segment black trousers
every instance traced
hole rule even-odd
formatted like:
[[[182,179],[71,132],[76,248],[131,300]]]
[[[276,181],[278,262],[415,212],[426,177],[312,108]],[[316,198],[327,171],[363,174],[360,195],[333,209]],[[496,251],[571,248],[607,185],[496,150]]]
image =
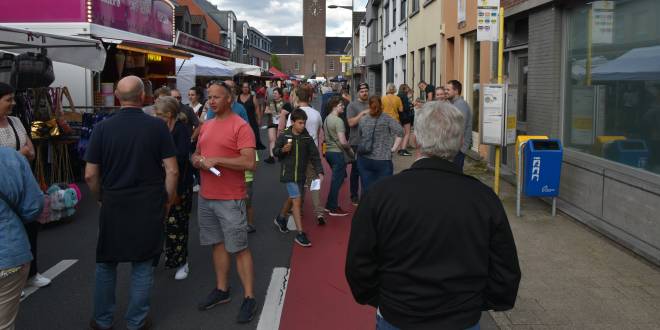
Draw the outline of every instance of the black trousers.
[[[41,224],[35,221],[23,225],[24,226],[29,240],[31,252],[33,256],[33,260],[31,262],[29,273],[28,277],[31,277],[37,274],[37,257],[38,253],[37,248],[37,240],[38,232],[40,228]]]

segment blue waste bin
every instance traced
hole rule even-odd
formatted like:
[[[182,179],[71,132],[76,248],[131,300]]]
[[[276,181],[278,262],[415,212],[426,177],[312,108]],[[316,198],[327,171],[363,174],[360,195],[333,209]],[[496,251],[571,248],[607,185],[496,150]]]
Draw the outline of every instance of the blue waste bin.
[[[604,154],[605,158],[634,167],[642,168],[646,168],[647,166],[649,155],[649,151],[645,140],[633,139],[628,140],[618,140],[607,144],[604,148]]]
[[[523,191],[525,195],[539,197],[554,197],[558,196],[563,152],[562,146],[560,141],[556,139],[550,139],[546,140],[529,140],[526,144],[524,150],[524,172]]]

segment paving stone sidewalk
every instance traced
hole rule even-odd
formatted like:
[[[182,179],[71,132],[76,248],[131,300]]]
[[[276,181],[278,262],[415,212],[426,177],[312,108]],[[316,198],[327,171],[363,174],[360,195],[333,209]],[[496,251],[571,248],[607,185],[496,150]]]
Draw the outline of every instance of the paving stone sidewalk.
[[[556,217],[551,217],[551,205],[536,199],[523,199],[521,218],[515,215],[515,186],[501,181],[501,197],[509,218],[517,246],[522,273],[522,278],[515,308],[507,312],[490,312],[501,329],[660,329],[660,268],[650,263],[605,237],[559,211]],[[475,176],[491,187],[493,183],[493,173],[487,169],[485,163],[466,159],[465,173]],[[394,160],[395,173],[407,168],[415,161],[413,157],[396,156]]]

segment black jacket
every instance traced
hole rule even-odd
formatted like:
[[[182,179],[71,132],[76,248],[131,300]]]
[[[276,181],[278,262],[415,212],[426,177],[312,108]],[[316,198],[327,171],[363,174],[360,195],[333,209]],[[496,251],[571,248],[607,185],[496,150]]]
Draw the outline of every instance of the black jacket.
[[[464,329],[478,323],[482,311],[494,309],[498,311],[511,309],[514,305],[521,276],[514,240],[505,211],[499,199],[490,188],[474,178],[463,174],[453,163],[437,158],[427,158],[416,161],[410,169],[376,183],[363,197],[353,218],[346,264],[346,276],[354,297],[358,303],[379,307],[384,319],[402,329]]]
[[[311,135],[305,130],[299,135],[292,134],[292,127],[289,127],[279,136],[273,149],[273,154],[278,158],[281,164],[280,182],[294,182],[301,183],[305,182],[305,174],[309,161],[313,165],[317,173],[323,174],[323,170],[318,149]],[[283,146],[287,143],[288,139],[292,139],[293,146],[290,152],[286,153],[282,152]]]

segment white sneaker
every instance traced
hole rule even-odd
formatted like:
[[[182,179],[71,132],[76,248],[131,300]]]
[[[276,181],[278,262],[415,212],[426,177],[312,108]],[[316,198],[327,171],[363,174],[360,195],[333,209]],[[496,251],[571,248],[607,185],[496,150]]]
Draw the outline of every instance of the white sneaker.
[[[39,288],[47,286],[51,284],[51,280],[43,276],[39,273],[36,274],[36,275],[28,279],[27,284],[27,285],[35,287],[39,287]]]
[[[175,280],[183,280],[187,278],[189,273],[189,267],[187,262],[186,264],[179,268],[176,273],[175,276]]]
[[[200,188],[200,187],[199,185],[195,185],[193,188],[193,192],[199,192]]]

